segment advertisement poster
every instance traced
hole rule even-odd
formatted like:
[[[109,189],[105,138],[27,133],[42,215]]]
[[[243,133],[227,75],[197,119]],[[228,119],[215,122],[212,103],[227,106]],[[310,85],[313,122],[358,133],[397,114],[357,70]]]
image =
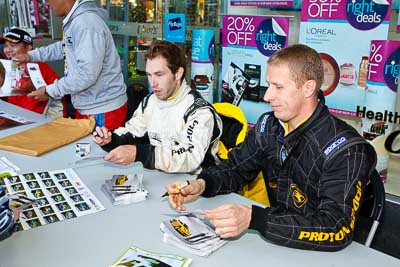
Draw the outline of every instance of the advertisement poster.
[[[367,89],[364,107],[357,107],[357,115],[362,118],[362,124],[363,136],[368,140],[370,140],[377,153],[378,159],[376,168],[380,173],[385,182],[387,175],[387,171],[389,156],[384,146],[385,139],[393,130],[395,125],[400,124],[400,115],[396,110],[396,100],[400,62],[400,41],[382,40],[373,40],[370,46],[369,63],[367,81]]]
[[[164,28],[165,40],[167,41],[179,43],[185,43],[185,14],[181,13],[168,13],[165,15]]]
[[[265,6],[269,7],[278,6],[293,6],[293,0],[264,0],[260,1],[254,0],[230,0],[231,6]]]
[[[397,24],[396,29],[398,31],[400,31],[400,16],[398,16]],[[400,12],[400,7],[398,11]]]
[[[214,73],[214,55],[215,31],[212,29],[192,29],[192,53],[191,76],[191,87],[199,92],[205,100],[206,100],[210,103],[213,103],[213,95]]]
[[[244,112],[249,123],[256,123],[260,115],[271,110],[269,105],[263,101],[263,97],[267,88],[266,83],[266,73],[267,61],[270,56],[277,51],[287,46],[288,42],[289,26],[289,18],[281,17],[251,16],[235,16],[225,15],[223,17],[221,33],[222,55],[222,83],[221,102],[229,102],[239,106]]]
[[[326,97],[326,103],[332,113],[352,117],[356,116],[356,108],[364,103],[366,84],[366,78],[371,39],[387,39],[389,27],[391,6],[391,0],[337,0],[333,1],[317,0],[304,0],[302,4],[299,42],[315,49],[320,53],[324,65],[325,79],[321,89]]]

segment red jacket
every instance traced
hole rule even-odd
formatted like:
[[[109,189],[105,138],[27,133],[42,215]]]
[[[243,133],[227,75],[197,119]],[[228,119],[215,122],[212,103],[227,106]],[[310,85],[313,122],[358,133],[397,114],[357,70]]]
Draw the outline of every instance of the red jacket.
[[[15,105],[35,112],[41,114],[43,114],[44,111],[48,102],[48,100],[44,101],[40,101],[33,98],[31,98],[25,95],[19,95],[15,96],[9,96],[8,98],[8,102]],[[45,82],[48,84],[52,84],[58,77],[57,73],[46,63],[42,62],[36,62],[39,66],[40,70]],[[21,87],[23,87],[26,82],[28,82],[27,78],[26,80],[22,79],[21,82]]]

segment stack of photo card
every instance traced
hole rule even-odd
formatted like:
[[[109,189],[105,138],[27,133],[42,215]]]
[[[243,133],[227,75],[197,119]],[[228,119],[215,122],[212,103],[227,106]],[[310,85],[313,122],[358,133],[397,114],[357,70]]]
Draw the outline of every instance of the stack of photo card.
[[[213,228],[208,225],[194,214],[188,214],[182,216],[176,217],[172,219],[161,222],[160,228],[163,233],[163,240],[165,243],[173,245],[181,249],[199,256],[207,256],[228,242],[220,238],[215,232]]]
[[[171,254],[163,254],[150,252],[139,248],[140,247],[132,246],[120,257],[111,265],[111,267],[120,266],[147,266],[180,267],[186,267],[190,265],[192,259]]]
[[[126,205],[132,203],[143,201],[145,200],[148,194],[148,191],[144,189],[142,182],[143,178],[143,174],[139,173],[127,175],[113,175],[112,179],[108,180],[102,185],[102,191],[110,198],[114,205]]]
[[[103,205],[86,186],[75,172],[71,169],[52,171],[45,172],[29,173],[18,175],[13,175],[0,178],[0,183],[5,189],[10,200],[10,206],[20,208],[20,218],[17,224],[17,230],[20,231],[60,221],[98,212],[104,210]]]

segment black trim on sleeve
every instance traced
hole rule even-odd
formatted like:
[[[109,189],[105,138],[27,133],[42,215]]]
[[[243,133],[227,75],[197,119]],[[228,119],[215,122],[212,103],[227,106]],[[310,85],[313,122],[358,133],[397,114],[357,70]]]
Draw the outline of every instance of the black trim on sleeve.
[[[154,146],[150,144],[137,144],[136,147],[136,160],[134,161],[138,161],[142,162],[143,166],[148,169],[155,169],[155,146]]]
[[[102,145],[102,149],[108,152],[121,145],[131,145],[135,144],[135,139],[131,133],[127,133],[123,135],[120,136],[116,134],[113,131],[111,142],[103,146]]]
[[[258,206],[252,205],[252,210],[251,219],[249,227],[249,229],[253,229],[258,231],[259,232],[264,232],[267,224],[267,218],[266,213],[267,215],[266,209],[269,209],[267,208],[263,208]]]

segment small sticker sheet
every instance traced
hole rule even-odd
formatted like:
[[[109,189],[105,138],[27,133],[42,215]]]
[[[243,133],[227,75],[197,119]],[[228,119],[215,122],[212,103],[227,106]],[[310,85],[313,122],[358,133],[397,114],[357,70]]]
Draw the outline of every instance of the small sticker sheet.
[[[2,179],[2,184],[9,195],[10,199],[14,196],[18,196],[18,200],[21,202],[27,199],[31,200],[33,204],[26,206],[25,204],[22,208],[19,221],[17,227],[17,231],[25,230],[60,221],[99,212],[105,209],[102,204],[82,181],[72,168],[54,171],[35,172],[9,176]]]

